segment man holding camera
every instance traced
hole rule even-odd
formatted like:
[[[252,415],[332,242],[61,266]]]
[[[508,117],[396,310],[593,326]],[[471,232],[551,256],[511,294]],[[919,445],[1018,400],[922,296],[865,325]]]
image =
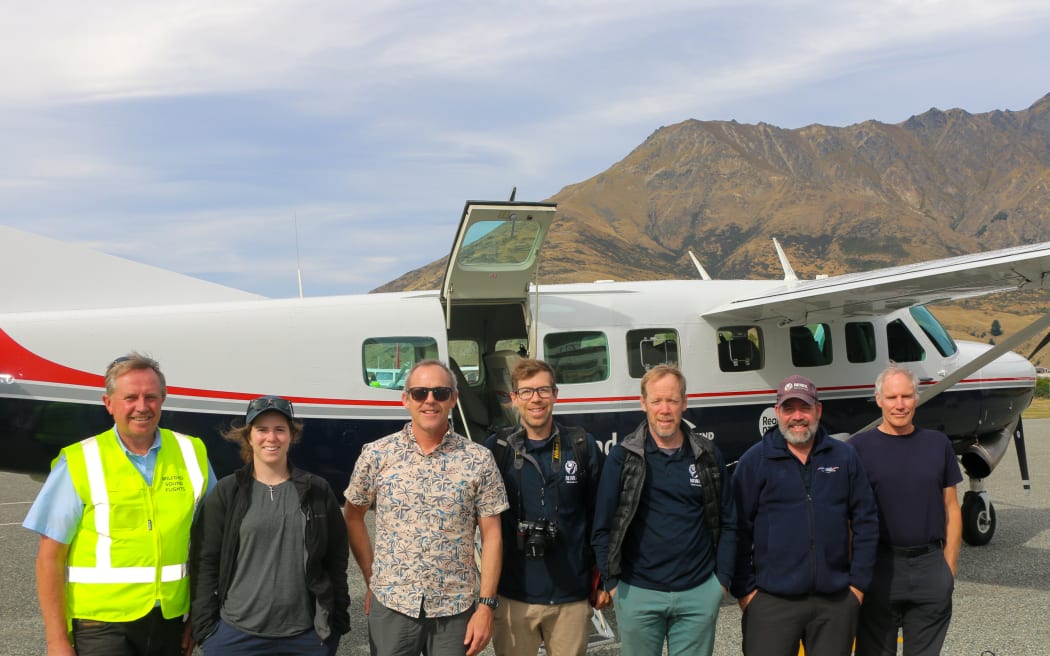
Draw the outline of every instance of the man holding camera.
[[[558,391],[552,367],[540,360],[522,358],[511,372],[511,399],[520,417],[520,426],[490,437],[485,444],[492,450],[506,487],[510,508],[502,514],[503,565],[498,588],[500,605],[496,608],[493,644],[497,656],[535,656],[541,642],[550,656],[583,656],[586,652],[590,621],[593,559],[588,539],[603,455],[592,436],[577,427],[565,427],[552,420]]]
[[[641,380],[641,404],[647,420],[611,450],[603,471],[594,520],[593,544],[605,589],[611,593],[622,641],[622,654],[633,656],[660,656],[666,641],[669,656],[711,655],[713,648],[716,621],[723,595],[733,572],[736,544],[736,516],[725,461],[711,439],[694,432],[682,419],[687,402],[685,377],[675,366],[659,365],[649,370]]]

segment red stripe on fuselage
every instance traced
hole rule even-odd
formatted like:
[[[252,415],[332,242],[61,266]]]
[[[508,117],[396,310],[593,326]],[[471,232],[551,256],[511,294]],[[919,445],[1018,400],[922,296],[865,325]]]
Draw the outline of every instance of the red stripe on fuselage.
[[[61,365],[41,357],[25,348],[14,340],[4,330],[0,330],[0,372],[9,374],[20,380],[44,381],[65,384],[98,387],[104,386],[104,376],[83,371]]]
[[[27,349],[13,339],[0,328],[0,373],[12,375],[17,379],[45,383],[101,388],[105,385],[104,375],[94,374],[62,365],[47,359]],[[169,395],[226,400],[249,400],[270,392],[245,393],[181,387],[168,385],[167,390]],[[369,406],[373,407],[402,406],[401,401],[369,400],[349,401],[342,399],[303,397],[287,397],[298,404]]]
[[[48,383],[72,385],[100,388],[104,387],[104,376],[83,371],[65,366],[46,359],[28,350],[0,328],[0,372],[12,375],[17,379]],[[271,392],[263,391],[255,393],[222,391],[172,386],[168,385],[168,394],[189,397],[246,401]],[[323,397],[289,397],[291,401],[300,404],[376,407],[397,407],[402,405],[401,400],[352,400]],[[775,389],[758,390],[722,391],[687,394],[689,399],[706,399],[774,395]],[[599,397],[559,398],[560,403],[607,403],[640,400],[640,396],[611,396]],[[1007,377],[990,379],[966,379],[959,383],[1017,382],[1030,384],[1035,379],[1024,377]],[[873,390],[874,385],[848,385],[820,388],[821,393],[844,391]],[[931,385],[935,383],[923,381],[922,385]]]

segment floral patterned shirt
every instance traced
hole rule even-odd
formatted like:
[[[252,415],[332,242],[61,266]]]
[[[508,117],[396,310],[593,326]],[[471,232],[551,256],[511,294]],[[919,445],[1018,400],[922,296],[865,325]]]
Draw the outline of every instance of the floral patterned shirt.
[[[474,540],[477,518],[497,515],[509,507],[502,479],[489,449],[449,430],[432,453],[424,454],[416,443],[409,423],[401,431],[364,445],[344,496],[352,505],[374,508],[376,533],[370,590],[383,606],[417,619],[422,608],[427,617],[451,616],[468,610],[476,599],[477,579]]]

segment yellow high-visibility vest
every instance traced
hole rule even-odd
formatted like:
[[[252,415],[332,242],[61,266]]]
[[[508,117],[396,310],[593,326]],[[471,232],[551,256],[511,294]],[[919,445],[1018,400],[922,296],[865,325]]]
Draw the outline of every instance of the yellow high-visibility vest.
[[[66,617],[114,622],[131,621],[145,616],[159,601],[164,618],[175,618],[189,611],[188,554],[191,524],[196,507],[207,488],[208,468],[206,450],[201,439],[160,429],[161,441],[151,487],[128,459],[114,429],[63,448],[74,487],[85,505],[82,520],[70,545],[67,561]]]

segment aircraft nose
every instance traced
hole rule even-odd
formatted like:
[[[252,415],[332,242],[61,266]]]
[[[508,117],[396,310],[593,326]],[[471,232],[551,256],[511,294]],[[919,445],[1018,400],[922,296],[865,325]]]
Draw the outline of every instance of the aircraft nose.
[[[972,377],[986,380],[1025,379],[1032,379],[1033,386],[1036,376],[1035,367],[1028,359],[1013,351],[1008,351],[983,366],[974,373]],[[960,351],[965,351],[963,361],[969,361],[991,349],[990,345],[981,344],[970,342],[959,343]]]

